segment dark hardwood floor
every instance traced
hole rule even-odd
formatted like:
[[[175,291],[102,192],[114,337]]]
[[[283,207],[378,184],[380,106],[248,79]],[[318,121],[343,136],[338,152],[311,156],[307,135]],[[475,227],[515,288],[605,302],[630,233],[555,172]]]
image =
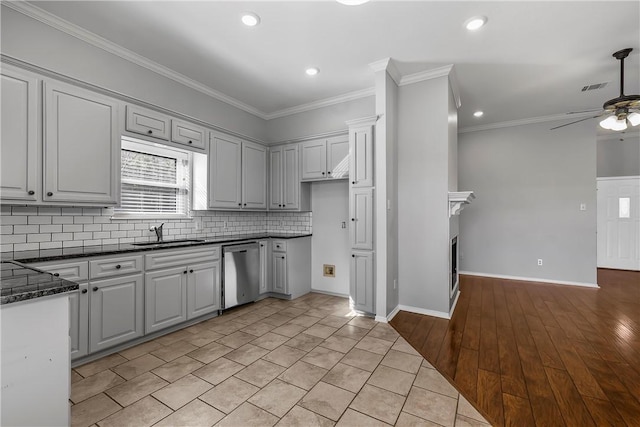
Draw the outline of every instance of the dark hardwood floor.
[[[461,294],[452,319],[448,320],[400,311],[389,323],[455,386],[493,425],[526,426],[588,426],[601,425],[640,426],[640,272],[599,269],[598,274],[599,289],[465,276],[461,276]]]

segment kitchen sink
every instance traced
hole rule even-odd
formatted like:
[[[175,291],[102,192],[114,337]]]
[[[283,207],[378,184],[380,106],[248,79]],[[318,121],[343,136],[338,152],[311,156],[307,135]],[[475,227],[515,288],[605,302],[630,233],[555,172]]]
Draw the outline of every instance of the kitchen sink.
[[[149,242],[131,243],[132,245],[137,246],[168,246],[178,244],[191,243],[195,243],[204,242],[204,240],[194,239],[181,239],[177,240],[174,240],[158,242]]]

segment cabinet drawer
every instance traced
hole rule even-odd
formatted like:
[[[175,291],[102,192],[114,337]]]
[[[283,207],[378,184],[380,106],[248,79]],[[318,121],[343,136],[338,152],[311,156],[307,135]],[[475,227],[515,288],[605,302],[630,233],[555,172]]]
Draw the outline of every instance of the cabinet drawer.
[[[170,118],[159,113],[130,105],[127,105],[126,110],[126,130],[137,133],[142,134],[161,139],[169,140],[170,126]]]
[[[131,256],[94,260],[89,262],[90,270],[90,278],[93,279],[110,277],[114,276],[140,272],[142,271],[142,255],[135,256]]]
[[[201,149],[205,149],[205,132],[204,128],[199,127],[193,124],[173,119],[172,120],[171,140],[174,142],[189,146],[190,147]]]
[[[184,266],[202,262],[208,262],[216,260],[220,258],[220,246],[212,246],[205,249],[200,248],[196,249],[188,249],[161,251],[155,252],[145,255],[145,268],[147,270],[177,266]]]
[[[31,266],[50,273],[70,281],[77,282],[87,281],[89,276],[88,273],[88,261],[80,261],[78,262],[73,262],[61,264],[30,264]]]
[[[286,252],[286,241],[280,240],[274,240],[272,250],[275,252]]]

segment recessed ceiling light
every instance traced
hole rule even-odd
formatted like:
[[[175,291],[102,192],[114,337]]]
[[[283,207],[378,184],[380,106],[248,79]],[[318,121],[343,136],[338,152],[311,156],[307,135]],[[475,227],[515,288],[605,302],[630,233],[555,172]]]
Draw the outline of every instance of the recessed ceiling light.
[[[483,116],[483,111],[477,111],[473,113],[474,116],[478,118]]]
[[[337,0],[339,3],[350,6],[355,6],[363,4],[368,2],[370,0]]]
[[[258,25],[260,22],[260,17],[256,14],[252,12],[246,12],[242,15],[241,19],[243,23],[247,26],[252,27]]]
[[[318,74],[320,70],[316,67],[310,67],[305,70],[305,73],[310,76],[314,76]]]
[[[485,25],[488,20],[488,18],[484,16],[477,16],[469,19],[464,24],[466,29],[470,31],[474,31],[479,29],[480,28]]]

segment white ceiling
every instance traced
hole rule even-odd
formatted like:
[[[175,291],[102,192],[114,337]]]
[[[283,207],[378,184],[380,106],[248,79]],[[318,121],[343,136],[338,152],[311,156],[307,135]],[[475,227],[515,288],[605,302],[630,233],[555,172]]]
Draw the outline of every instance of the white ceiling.
[[[406,75],[454,63],[459,85],[462,104],[459,117],[461,127],[555,115],[571,111],[599,108],[605,100],[619,96],[619,62],[610,56],[614,51],[628,47],[635,48],[626,62],[625,93],[640,94],[640,1],[536,1],[532,2],[512,1],[375,1],[357,7],[341,5],[332,0],[313,1],[47,1],[30,3],[238,101],[263,117],[277,117],[292,108],[372,88],[374,83],[370,63],[389,57],[393,59],[401,74]],[[463,22],[474,15],[486,15],[489,20],[484,28],[472,33],[463,28]],[[242,11],[253,11],[261,17],[261,24],[253,29],[240,24]],[[609,81],[607,88],[581,93],[582,86]],[[304,75],[304,69],[312,64],[322,71],[314,79]],[[486,114],[480,119],[473,118],[472,113],[480,108]]]

